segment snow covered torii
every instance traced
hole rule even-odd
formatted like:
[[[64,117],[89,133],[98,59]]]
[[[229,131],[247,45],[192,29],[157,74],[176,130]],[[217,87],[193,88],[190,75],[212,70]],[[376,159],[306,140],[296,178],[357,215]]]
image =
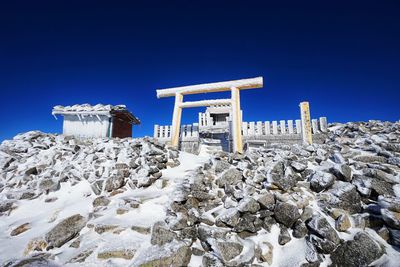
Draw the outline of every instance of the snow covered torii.
[[[195,85],[156,90],[158,99],[159,98],[175,96],[175,102],[172,122],[171,145],[177,148],[179,144],[179,134],[181,119],[182,108],[220,105],[230,105],[232,109],[232,122],[233,148],[234,152],[242,153],[243,151],[242,135],[241,131],[242,119],[240,113],[240,90],[245,89],[263,88],[263,77],[257,77],[255,78],[243,79],[231,81],[201,84]],[[221,92],[224,91],[231,91],[231,99],[223,99],[207,100],[183,102],[183,95],[216,92]]]

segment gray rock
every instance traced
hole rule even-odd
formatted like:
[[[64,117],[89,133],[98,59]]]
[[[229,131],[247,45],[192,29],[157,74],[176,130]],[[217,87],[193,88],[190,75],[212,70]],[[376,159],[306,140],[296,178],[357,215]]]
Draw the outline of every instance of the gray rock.
[[[333,185],[335,180],[335,176],[330,173],[323,172],[319,171],[316,171],[310,178],[310,183],[311,189],[312,189],[316,192],[320,192],[323,190],[328,188]]]
[[[270,210],[273,210],[275,206],[275,198],[274,194],[267,192],[266,192],[257,198],[257,200],[261,207],[262,208]]]
[[[277,186],[281,189],[285,191],[287,191],[293,188],[297,183],[297,179],[294,173],[290,167],[285,168],[285,166],[283,162],[278,162],[272,169],[269,175],[270,182]]]
[[[336,181],[332,187],[332,188],[327,191],[319,197],[319,203],[323,206],[327,206],[331,208],[339,208],[347,211],[351,214],[360,212],[362,208],[361,205],[361,198],[357,191],[355,186],[349,183],[341,181]]]
[[[94,207],[105,206],[106,206],[111,202],[107,197],[103,196],[100,196],[93,200],[93,203],[92,203]]]
[[[308,233],[308,230],[305,224],[305,223],[300,220],[299,220],[294,224],[293,229],[293,233],[292,231],[293,237],[297,238],[301,238],[305,237]]]
[[[307,165],[296,161],[292,161],[291,164],[290,164],[293,169],[298,172],[303,172],[307,167]]]
[[[278,202],[277,203],[274,210],[275,216],[276,221],[277,221],[289,228],[300,218],[300,214],[297,207],[294,205],[288,203]]]
[[[363,232],[360,232],[355,235],[353,240],[347,241],[342,244],[331,254],[332,266],[352,266],[356,267],[361,266],[369,266],[369,264],[378,259],[384,254],[384,251],[379,244],[375,241],[367,234]]]
[[[221,177],[217,180],[217,184],[221,187],[225,186],[226,185],[235,185],[242,181],[242,173],[236,169],[232,168],[224,172]]]
[[[78,235],[81,229],[85,227],[87,221],[85,217],[81,216],[80,214],[76,214],[65,219],[59,223],[48,232],[45,236],[46,241],[50,247],[60,247],[73,238]]]
[[[392,245],[396,246],[400,246],[400,230],[393,229],[389,227],[388,226],[389,234],[389,239],[390,237],[389,243]]]
[[[278,237],[278,242],[280,245],[284,245],[289,242],[291,241],[291,237],[287,228],[285,227],[281,227],[279,236]]]
[[[108,192],[110,192],[117,189],[121,188],[124,184],[124,177],[121,175],[116,175],[118,176],[113,176],[107,179],[105,183],[105,190]]]
[[[53,179],[48,178],[40,181],[39,185],[39,189],[43,191],[49,192],[50,191],[55,191],[59,190],[60,186],[60,183],[53,180]]]
[[[154,223],[152,230],[151,241],[150,241],[152,245],[157,245],[162,246],[173,241],[177,239],[178,237],[176,233],[168,229],[168,228],[165,222],[161,221]]]
[[[237,207],[240,212],[246,212],[255,213],[260,209],[260,205],[254,198],[250,197],[246,197],[239,202],[238,207]]]
[[[173,241],[162,246],[152,246],[148,249],[144,250],[138,255],[134,261],[131,266],[145,267],[176,266],[188,266],[191,258],[192,253],[190,247],[184,242]]]
[[[216,218],[216,225],[218,226],[222,226],[227,225],[233,227],[237,225],[240,217],[240,215],[237,209],[235,208],[231,208],[226,210],[222,213]]]
[[[91,188],[93,192],[97,195],[100,195],[103,189],[104,180],[100,180],[102,179],[98,180],[97,180],[91,184]]]
[[[202,257],[202,265],[205,267],[223,267],[225,266],[221,261],[219,258],[212,254],[208,253]]]
[[[396,229],[400,229],[400,213],[398,212],[391,211],[387,209],[381,209],[381,212],[382,218],[388,226],[389,226]]]
[[[233,259],[239,255],[240,255],[243,250],[243,245],[239,243],[235,242],[223,241],[222,242],[218,241],[216,242],[215,243],[215,249],[220,256],[223,261],[224,262],[228,262]]]
[[[5,200],[7,201],[0,201],[0,212],[4,212],[8,211],[12,209],[14,201],[13,203],[13,201],[9,201]]]
[[[335,230],[329,223],[325,218],[320,215],[314,215],[310,220],[306,222],[307,227],[312,235],[310,235],[310,241],[322,252],[326,254],[330,252],[335,249],[340,242],[340,238]]]
[[[331,168],[329,171],[340,180],[342,180],[347,182],[351,182],[352,178],[352,169],[346,164],[340,164],[342,165],[337,165]]]
[[[224,171],[229,169],[231,166],[228,162],[221,160],[216,160],[214,164],[215,166],[215,171],[216,173],[220,173]]]

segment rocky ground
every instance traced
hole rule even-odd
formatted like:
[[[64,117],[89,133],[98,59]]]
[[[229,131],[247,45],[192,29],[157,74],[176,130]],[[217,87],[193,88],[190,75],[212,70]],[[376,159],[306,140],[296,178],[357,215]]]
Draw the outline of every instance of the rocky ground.
[[[149,139],[97,139],[80,141],[73,138],[33,132],[20,135],[0,145],[0,264],[7,266],[59,266],[63,265],[90,266],[314,266],[398,266],[400,257],[400,123],[372,121],[365,123],[331,124],[324,144],[309,146],[278,146],[248,151],[243,155],[221,153],[197,156],[169,149]]]

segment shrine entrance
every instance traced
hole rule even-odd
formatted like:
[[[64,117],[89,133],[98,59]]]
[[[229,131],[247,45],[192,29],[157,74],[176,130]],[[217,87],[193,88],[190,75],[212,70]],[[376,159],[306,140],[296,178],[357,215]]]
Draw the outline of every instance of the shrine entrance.
[[[156,89],[158,98],[170,97],[175,96],[175,101],[172,120],[171,137],[171,146],[178,148],[179,144],[179,135],[181,124],[182,108],[199,107],[207,107],[221,105],[225,105],[230,107],[232,116],[232,126],[233,148],[233,152],[243,153],[242,128],[242,118],[240,104],[240,90],[262,88],[263,86],[263,77],[257,77],[255,78],[245,79],[213,83],[200,84],[196,85],[179,87],[164,89]],[[224,91],[231,91],[231,99],[225,99],[205,100],[197,101],[191,101],[183,102],[183,95],[218,92],[222,92]]]

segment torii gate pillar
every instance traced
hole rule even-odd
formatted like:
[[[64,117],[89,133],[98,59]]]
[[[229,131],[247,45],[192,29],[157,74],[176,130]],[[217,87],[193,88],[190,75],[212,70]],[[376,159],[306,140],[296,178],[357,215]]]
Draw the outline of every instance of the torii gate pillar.
[[[204,84],[157,90],[157,98],[175,96],[175,102],[172,122],[171,145],[173,147],[178,148],[179,144],[179,136],[181,120],[182,108],[207,106],[220,105],[230,105],[232,110],[232,124],[233,146],[234,152],[243,153],[242,128],[242,121],[240,103],[240,90],[245,89],[250,89],[261,88],[263,85],[263,77],[258,77],[254,78],[238,80]],[[221,92],[224,91],[231,91],[231,99],[202,100],[202,101],[183,102],[183,96],[187,94],[194,94],[216,92]]]
[[[231,102],[232,116],[232,123],[233,145],[233,149],[234,151],[239,153],[243,153],[242,131],[241,129],[242,127],[242,120],[240,112],[241,111],[240,102],[240,92],[238,88],[232,87],[231,90],[231,98],[232,104]]]

